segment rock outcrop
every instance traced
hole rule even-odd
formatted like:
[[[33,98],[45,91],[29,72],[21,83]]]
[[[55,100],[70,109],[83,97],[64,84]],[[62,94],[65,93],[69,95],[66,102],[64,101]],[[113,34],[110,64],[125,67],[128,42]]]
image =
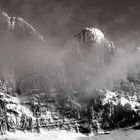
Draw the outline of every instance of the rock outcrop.
[[[88,55],[88,53],[93,53],[93,59],[96,59],[96,63],[97,62],[100,64],[108,63],[111,62],[111,59],[114,54],[115,50],[115,46],[114,46],[112,41],[107,41],[104,35],[99,29],[95,28],[84,28],[86,29],[82,29],[81,32],[79,32],[76,36],[76,38],[78,42],[78,46],[79,52],[82,54],[80,55],[84,55],[84,51],[86,51],[85,55]]]

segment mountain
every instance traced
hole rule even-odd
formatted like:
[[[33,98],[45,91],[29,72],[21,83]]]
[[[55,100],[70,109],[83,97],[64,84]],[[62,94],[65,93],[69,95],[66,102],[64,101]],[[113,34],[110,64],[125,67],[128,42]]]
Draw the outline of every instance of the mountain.
[[[1,20],[1,24],[3,24],[4,29],[2,30],[8,30],[8,32],[11,32],[13,36],[16,36],[18,38],[26,38],[33,37],[43,42],[44,40],[45,42],[43,35],[42,35],[30,24],[26,21],[20,17],[9,17],[7,13],[3,12],[2,12],[0,16]]]
[[[110,89],[106,88],[100,82],[100,87],[96,88],[96,83],[104,80],[104,76],[113,75],[109,70],[114,68],[115,65],[111,64],[121,56],[123,59],[127,52],[123,52],[123,50],[116,49],[112,41],[108,41],[102,31],[96,28],[84,28],[73,37],[75,41],[71,44],[72,48],[65,57],[64,62],[64,76],[65,78],[63,87],[59,87],[52,82],[49,75],[42,73],[35,73],[31,70],[19,75],[19,69],[15,70],[15,66],[7,67],[12,69],[13,73],[9,73],[13,76],[13,79],[3,80],[3,74],[0,75],[1,78],[0,83],[0,100],[1,104],[0,111],[0,126],[1,134],[5,133],[6,131],[27,130],[31,132],[39,132],[40,127],[46,127],[48,130],[56,128],[85,133],[95,132],[96,133],[105,133],[106,130],[111,130],[119,128],[124,128],[135,125],[137,122],[139,126],[140,112],[140,98],[139,94],[140,78],[139,71],[131,74],[125,73],[125,79],[121,80]],[[26,41],[31,40],[33,44],[38,42],[43,43],[45,42],[44,37],[31,25],[23,19],[19,17],[9,17],[7,13],[2,12],[0,16],[0,27],[1,25],[0,33],[5,38],[0,40],[3,48],[8,47],[7,46],[12,48],[15,44],[8,43],[10,39],[19,42],[15,49],[20,49],[21,45],[27,54],[29,46],[30,49],[30,42],[27,46]],[[4,55],[4,67],[11,59],[6,59],[9,55]],[[23,72],[25,65],[16,58],[16,60],[20,62],[20,71]],[[88,84],[92,87],[90,92],[88,92]],[[10,75],[4,68],[5,76]],[[140,65],[134,66],[131,69],[137,69]],[[52,69],[51,74],[55,76]],[[37,47],[41,47],[41,45],[37,45]],[[26,66],[26,67],[30,66],[30,63]],[[136,52],[133,50],[136,56]],[[1,53],[1,59],[3,55]],[[3,65],[1,65],[2,69]]]
[[[28,56],[33,54],[29,53],[31,54],[28,54],[32,49],[32,53],[36,48],[36,47],[41,46],[45,41],[45,40],[42,34],[41,34],[30,24],[22,18],[20,17],[12,17],[8,16],[8,14],[4,12],[3,11],[0,15],[0,25],[1,27],[0,32],[1,36],[0,38],[1,44],[3,44],[0,49],[0,51],[3,53],[0,53],[1,60],[0,61],[0,65],[4,65],[0,68],[1,73],[0,76],[2,80],[7,81],[9,80],[7,79],[15,80],[15,82],[18,89],[18,85],[19,86],[22,79],[31,73],[32,75],[31,71],[33,71],[33,67],[29,59],[30,56]],[[27,56],[28,60],[25,59]]]
[[[79,44],[79,50],[81,50],[80,52],[82,53],[82,48],[84,48],[83,50],[84,52],[84,49],[91,51],[90,47],[91,48],[95,48],[92,50],[93,56],[93,60],[95,55],[95,57],[97,62],[98,62],[97,58],[98,60],[99,58],[99,63],[107,63],[111,61],[111,57],[113,54],[115,50],[115,47],[112,41],[110,41],[106,40],[105,36],[104,35],[99,29],[95,28],[85,28],[81,30],[76,36],[76,38]]]

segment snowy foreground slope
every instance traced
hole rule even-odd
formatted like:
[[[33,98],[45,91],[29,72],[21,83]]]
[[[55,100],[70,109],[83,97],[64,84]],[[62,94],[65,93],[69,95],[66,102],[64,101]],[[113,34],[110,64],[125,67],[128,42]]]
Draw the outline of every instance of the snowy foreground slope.
[[[63,131],[48,131],[42,130],[42,133],[40,135],[33,133],[26,133],[18,131],[19,132],[13,133],[8,133],[6,134],[8,135],[0,136],[0,140],[21,140],[22,137],[22,140],[32,140],[30,139],[39,140],[67,140],[65,139],[70,140],[119,140],[117,139],[123,140],[127,139],[128,140],[139,140],[140,136],[140,132],[139,130],[133,131],[134,130],[126,131],[125,132],[120,130],[110,132],[112,133],[108,135],[91,136],[86,136],[82,134],[78,133],[75,133]]]
[[[30,139],[37,140],[47,140],[45,139],[50,140],[66,140],[64,139],[71,140],[78,140],[80,138],[86,138],[86,136],[83,136],[85,135],[79,133],[79,134],[74,133],[65,131],[48,131],[42,130],[40,135],[33,133],[27,133],[29,132],[25,133],[20,131],[18,131],[15,133],[9,133],[6,135],[0,137],[0,140],[6,139],[7,138],[9,140],[21,140],[22,137],[22,140],[32,140]]]
[[[129,127],[134,125],[138,122],[139,122],[140,117],[139,116],[139,111],[140,104],[136,95],[126,97],[125,94],[120,95],[117,93],[106,90],[101,90],[97,92],[101,95],[97,98],[92,99],[91,103],[89,108],[87,108],[90,112],[84,115],[82,110],[80,113],[81,116],[80,119],[74,117],[72,122],[72,116],[68,117],[68,113],[70,115],[69,111],[70,109],[72,112],[72,106],[70,106],[68,111],[66,107],[65,110],[65,114],[62,112],[56,109],[57,108],[55,104],[50,105],[50,107],[46,107],[42,110],[41,108],[40,113],[42,113],[38,116],[36,116],[32,109],[31,105],[34,106],[28,102],[27,101],[23,103],[19,97],[14,97],[5,93],[0,92],[0,100],[2,104],[4,104],[1,110],[1,115],[3,115],[3,118],[7,117],[7,121],[6,121],[4,126],[0,126],[4,130],[6,129],[5,125],[10,123],[10,127],[8,131],[12,132],[18,130],[22,130],[32,132],[37,132],[36,128],[38,123],[37,122],[38,119],[40,123],[40,128],[43,127],[47,128],[49,130],[55,130],[53,129],[62,130],[66,130],[75,132],[78,128],[76,127],[79,127],[81,132],[88,131],[84,133],[91,133],[92,128],[94,128],[93,132],[94,131],[98,134],[102,133],[103,135],[104,131],[105,130],[124,127],[128,126]],[[82,123],[82,119],[86,119],[86,124]],[[38,104],[38,100],[34,105],[36,108]],[[23,126],[23,120],[24,122],[26,118],[26,122]],[[63,120],[63,115],[65,116],[65,120]],[[4,114],[4,110],[6,110],[6,114]],[[30,121],[28,120],[32,120],[32,124]],[[53,107],[55,109],[50,109]],[[65,105],[61,107],[63,108]],[[73,123],[76,122],[78,123]],[[59,126],[62,125],[61,127]]]

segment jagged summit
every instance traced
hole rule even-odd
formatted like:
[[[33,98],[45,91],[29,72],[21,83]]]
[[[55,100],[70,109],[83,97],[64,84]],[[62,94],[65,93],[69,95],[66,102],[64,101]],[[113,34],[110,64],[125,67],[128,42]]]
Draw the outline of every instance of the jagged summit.
[[[3,12],[2,12],[0,16],[1,20],[1,22],[5,27],[5,29],[13,33],[14,36],[23,38],[34,37],[40,40],[40,41],[44,41],[44,39],[43,35],[42,35],[31,25],[26,21],[20,17],[9,17],[7,13]]]

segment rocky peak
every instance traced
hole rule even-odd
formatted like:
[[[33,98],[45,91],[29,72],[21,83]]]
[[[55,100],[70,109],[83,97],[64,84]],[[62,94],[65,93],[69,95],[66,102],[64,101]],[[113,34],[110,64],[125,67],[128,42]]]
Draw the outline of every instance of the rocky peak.
[[[43,42],[44,40],[43,34],[42,36],[31,24],[30,24],[26,21],[20,17],[12,17],[8,16],[8,14],[4,12],[2,12],[0,16],[1,20],[1,24],[5,26],[4,29],[4,30],[8,30],[8,31],[12,32],[13,35],[19,38],[23,38],[34,37],[39,40]]]
[[[90,45],[89,46],[89,47],[93,47],[94,45],[101,44],[104,40],[104,35],[99,29],[95,28],[85,28],[81,30],[76,36],[76,38],[77,38],[79,42],[83,42]]]
[[[76,39],[78,43],[78,50],[81,54],[80,55],[82,56],[86,54],[87,55],[92,52],[93,56],[97,62],[98,63],[102,63],[102,64],[110,62],[115,50],[115,47],[112,41],[108,41],[105,37],[103,33],[99,29],[95,28],[86,28],[82,29],[76,36]]]

